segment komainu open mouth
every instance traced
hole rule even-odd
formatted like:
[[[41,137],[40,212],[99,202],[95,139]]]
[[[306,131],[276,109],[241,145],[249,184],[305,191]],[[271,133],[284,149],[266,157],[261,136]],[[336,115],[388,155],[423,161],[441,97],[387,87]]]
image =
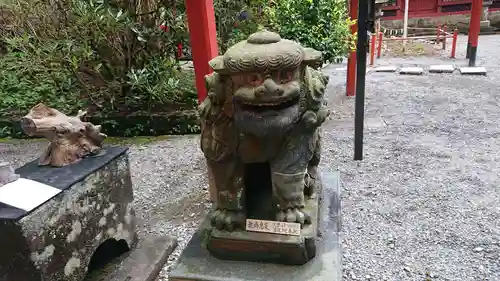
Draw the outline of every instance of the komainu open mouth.
[[[299,96],[296,96],[284,101],[269,102],[249,103],[242,101],[241,102],[239,106],[242,110],[246,111],[259,112],[268,111],[272,110],[273,111],[277,111],[292,107],[293,106],[298,104],[299,102]]]

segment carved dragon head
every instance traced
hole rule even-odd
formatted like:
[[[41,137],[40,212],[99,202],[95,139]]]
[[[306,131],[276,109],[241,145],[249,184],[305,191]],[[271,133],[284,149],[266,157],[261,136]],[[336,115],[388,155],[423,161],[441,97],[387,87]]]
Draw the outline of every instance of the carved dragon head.
[[[76,162],[89,155],[93,155],[98,154],[101,150],[103,141],[107,136],[101,132],[101,126],[95,126],[91,123],[82,121],[81,118],[87,113],[83,111],[79,111],[77,115],[73,117],[69,117],[57,110],[40,103],[32,108],[28,114],[21,119],[21,125],[25,133],[30,136],[38,136],[47,138],[50,142],[48,147],[39,160],[39,165],[49,165],[57,167],[65,166]]]

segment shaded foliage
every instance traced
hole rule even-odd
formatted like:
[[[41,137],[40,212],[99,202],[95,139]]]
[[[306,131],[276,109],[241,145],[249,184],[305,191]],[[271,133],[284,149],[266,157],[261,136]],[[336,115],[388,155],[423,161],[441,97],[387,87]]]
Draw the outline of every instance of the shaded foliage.
[[[16,120],[33,106],[40,102],[59,109],[68,114],[74,114],[80,109],[87,109],[91,115],[100,118],[108,116],[157,116],[184,110],[193,110],[197,103],[193,71],[181,69],[177,53],[178,43],[189,46],[189,38],[184,0],[25,0],[0,0],[0,123]],[[331,61],[344,56],[349,46],[349,34],[345,0],[214,0],[217,33],[220,53],[257,30],[265,28],[278,32],[285,38],[296,40],[307,46],[323,51],[325,60]],[[197,124],[187,126],[189,131],[197,131]],[[0,135],[6,135],[6,129],[0,126]],[[126,134],[134,136],[134,128]],[[160,25],[167,26],[165,30],[160,29]]]
[[[305,46],[314,48],[323,52],[325,61],[332,61],[344,57],[353,42],[349,29],[352,23],[347,16],[347,2],[343,0],[254,0],[247,1],[239,0],[234,1],[224,0],[214,0],[216,14],[220,53],[225,52],[228,47],[247,37],[251,33],[264,28],[277,32],[284,38],[298,41]]]
[[[192,74],[181,71],[175,56],[178,42],[187,39],[186,20],[182,1],[160,1],[156,2],[138,1],[58,0],[49,1],[18,1],[3,8],[12,16],[0,23],[0,34],[2,38],[3,55],[0,59],[0,116],[9,117],[17,117],[39,101],[71,113],[83,107],[100,114],[116,113],[125,115],[140,111],[150,112],[192,108],[197,104]],[[159,28],[160,24],[169,25],[169,31],[165,32]],[[164,8],[166,4],[171,5],[169,9]]]

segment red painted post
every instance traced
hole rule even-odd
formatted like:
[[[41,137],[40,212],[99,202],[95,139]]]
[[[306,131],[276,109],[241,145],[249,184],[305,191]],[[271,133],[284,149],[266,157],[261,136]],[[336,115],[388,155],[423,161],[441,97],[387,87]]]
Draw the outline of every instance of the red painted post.
[[[470,37],[471,39],[470,43],[469,66],[474,67],[476,63],[477,48],[478,44],[478,40],[480,29],[480,25],[483,0],[472,0],[475,2],[474,7],[474,9],[471,14],[471,23],[470,21],[471,31]]]
[[[380,58],[381,56],[382,47],[383,41],[383,33],[381,32],[379,32],[379,37],[377,51],[377,58]]]
[[[375,51],[377,36],[374,34],[372,34],[370,40],[370,66],[372,66],[374,65],[375,57]]]
[[[447,27],[448,26],[444,25],[442,27],[443,36],[442,49],[445,50],[446,50],[447,33]]]
[[[218,50],[216,33],[215,18],[213,4],[213,0],[185,0],[188,22],[188,26],[190,38],[190,43],[196,79],[196,86],[198,94],[198,100],[200,104],[207,96],[207,92],[205,84],[205,76],[213,71],[208,64],[208,62],[218,55]]]
[[[177,58],[179,59],[183,57],[183,47],[182,43],[179,43],[177,46]]]
[[[469,26],[468,33],[468,40],[466,54],[466,58],[469,59],[470,55],[471,42],[472,26],[471,24],[474,12],[476,5],[476,1],[474,0],[472,0],[471,9],[471,13]]]
[[[346,93],[347,96],[355,96],[356,90],[356,51],[351,51],[348,60],[347,70]],[[350,0],[349,14],[351,19],[357,21],[358,13],[358,0]],[[351,26],[351,34],[357,34],[357,27],[358,25],[357,22]]]
[[[456,56],[456,47],[458,36],[458,31],[459,30],[455,29],[453,35],[452,47],[451,52],[451,58],[455,58]]]

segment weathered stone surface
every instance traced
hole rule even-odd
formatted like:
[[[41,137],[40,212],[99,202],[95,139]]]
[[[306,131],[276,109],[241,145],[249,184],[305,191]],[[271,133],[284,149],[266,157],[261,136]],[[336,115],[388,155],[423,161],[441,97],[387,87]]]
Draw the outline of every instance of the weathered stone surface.
[[[456,68],[452,65],[431,65],[429,68],[429,72],[432,73],[453,73],[455,69]]]
[[[424,70],[420,67],[402,67],[399,73],[405,75],[422,75]]]
[[[206,77],[208,96],[199,107],[202,124],[201,148],[206,158],[209,172],[211,194],[215,197],[215,209],[211,214],[212,227],[230,232],[239,229],[244,229],[246,218],[294,222],[303,225],[311,224],[311,216],[304,208],[305,199],[312,195],[319,184],[316,171],[320,160],[321,148],[321,126],[330,113],[323,95],[329,79],[317,69],[322,66],[322,54],[314,49],[302,47],[299,43],[281,38],[279,34],[264,30],[251,34],[247,39],[233,46],[224,54],[213,59],[210,63],[215,72]],[[261,166],[255,169],[249,166]]]
[[[204,229],[202,228],[194,235],[169,275],[169,281],[264,281],[275,280],[302,281],[306,280],[315,281],[342,281],[340,227],[341,220],[340,205],[340,190],[338,172],[322,174],[324,185],[320,213],[321,218],[319,222],[320,236],[317,240],[317,256],[305,265],[299,266],[289,266],[265,263],[254,263],[239,261],[225,261],[214,258],[204,247]]]
[[[136,247],[130,252],[107,265],[102,269],[92,273],[84,281],[155,281],[159,274],[168,257],[173,251],[177,245],[176,237],[171,236],[149,236],[139,240]]]
[[[396,66],[382,66],[375,68],[375,72],[396,72],[398,67]]]
[[[482,67],[463,67],[458,69],[462,75],[486,75],[487,73],[487,72],[486,68]]]
[[[81,281],[86,274],[89,262],[95,250],[107,239],[124,240],[130,248],[135,243],[135,214],[132,206],[133,196],[128,157],[126,148],[108,147],[100,155],[86,158],[76,163],[60,168],[54,168],[47,166],[40,167],[36,160],[16,170],[22,179],[28,179],[60,189],[60,193],[34,210],[25,210],[16,217],[0,218],[0,280],[47,281]],[[10,207],[4,206],[0,211],[0,215]]]

